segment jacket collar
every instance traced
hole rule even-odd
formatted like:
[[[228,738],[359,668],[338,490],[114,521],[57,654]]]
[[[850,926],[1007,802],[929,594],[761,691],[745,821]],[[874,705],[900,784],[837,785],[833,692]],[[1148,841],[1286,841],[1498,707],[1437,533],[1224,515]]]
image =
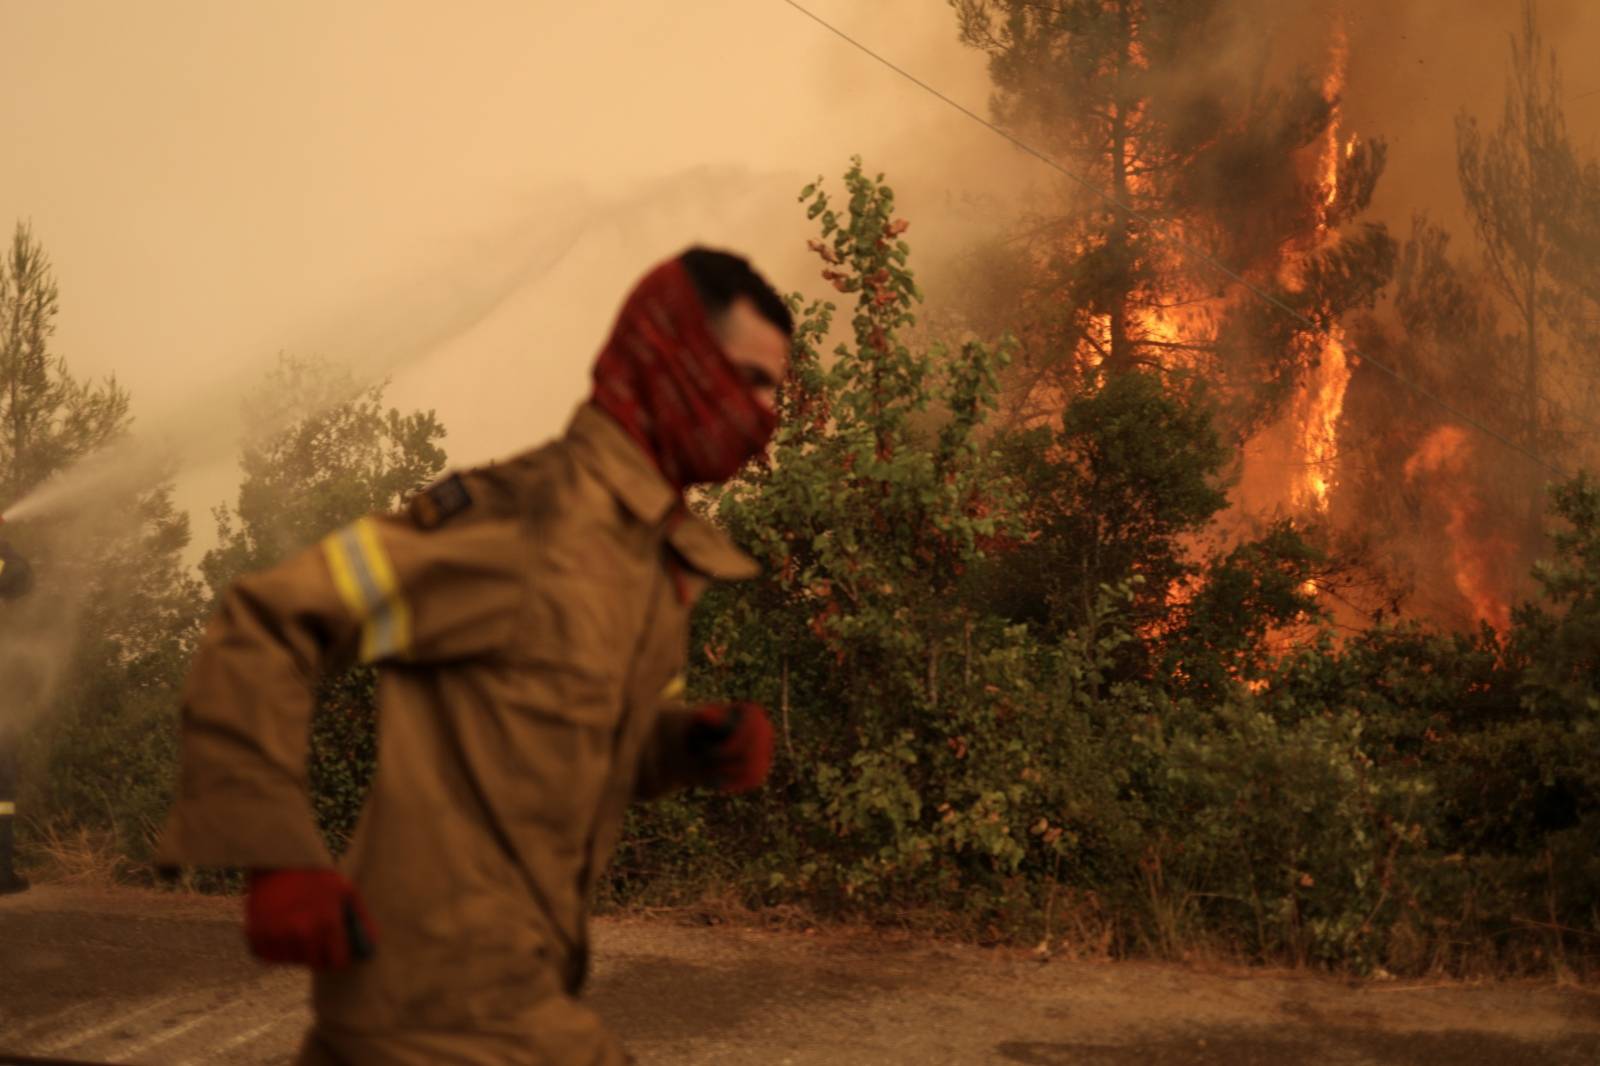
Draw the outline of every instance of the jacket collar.
[[[665,527],[669,542],[694,568],[717,580],[741,580],[758,576],[761,567],[720,530],[689,512],[682,504],[681,498],[648,456],[611,417],[590,402],[580,406],[567,427],[566,438],[580,462],[594,473],[633,516],[650,527]]]
[[[579,407],[569,424],[566,435],[580,461],[602,480],[623,505],[639,520],[651,526],[660,525],[678,504],[679,496],[647,455],[612,418],[595,405],[587,403]]]

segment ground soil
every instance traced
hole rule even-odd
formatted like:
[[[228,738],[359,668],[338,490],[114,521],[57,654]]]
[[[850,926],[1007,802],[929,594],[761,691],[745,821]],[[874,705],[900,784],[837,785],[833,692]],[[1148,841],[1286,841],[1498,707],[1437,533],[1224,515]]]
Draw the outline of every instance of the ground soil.
[[[1027,952],[969,947],[843,929],[807,934],[696,922],[670,916],[611,917],[597,922],[597,968],[589,997],[645,1064],[764,1064],[798,1066],[1013,1064],[1024,1066],[1275,1066],[1279,1064],[1560,1066],[1600,1064],[1600,992],[1541,983],[1358,982],[1300,973],[1127,962],[1041,961]],[[0,1054],[161,1065],[287,1063],[307,1017],[303,975],[256,965],[243,953],[235,901],[112,889],[46,885],[0,900]]]

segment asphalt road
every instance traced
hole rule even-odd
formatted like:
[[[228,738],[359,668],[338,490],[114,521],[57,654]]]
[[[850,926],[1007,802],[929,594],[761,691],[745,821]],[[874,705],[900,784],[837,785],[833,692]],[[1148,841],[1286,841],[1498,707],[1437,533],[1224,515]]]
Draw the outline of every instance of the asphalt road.
[[[1027,955],[857,933],[815,935],[692,925],[666,918],[599,921],[592,1001],[644,1063],[668,1066],[751,1064],[794,1066],[993,1064],[1003,1066],[1270,1066],[1325,1063],[1340,1066],[1594,1066],[1600,1062],[1600,991],[1542,984],[1355,983],[1301,974],[1133,963],[1041,962]],[[307,1018],[303,975],[256,965],[242,952],[235,901],[47,886],[0,900],[0,1052],[125,1064],[269,1064],[289,1062]]]

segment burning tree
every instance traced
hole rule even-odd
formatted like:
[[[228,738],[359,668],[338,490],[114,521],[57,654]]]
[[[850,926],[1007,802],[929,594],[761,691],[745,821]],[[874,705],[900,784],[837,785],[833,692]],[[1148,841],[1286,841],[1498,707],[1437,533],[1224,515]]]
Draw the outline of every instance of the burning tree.
[[[1543,41],[1530,3],[1511,42],[1505,108],[1492,130],[1465,114],[1457,122],[1459,182],[1477,242],[1458,252],[1444,228],[1420,215],[1400,257],[1392,314],[1362,327],[1361,347],[1395,367],[1429,394],[1396,389],[1388,378],[1357,379],[1352,391],[1349,424],[1363,438],[1358,453],[1344,466],[1345,514],[1385,543],[1416,585],[1414,611],[1442,622],[1485,624],[1504,634],[1515,602],[1535,590],[1524,576],[1544,549],[1547,466],[1574,468],[1593,457],[1596,322],[1595,241],[1600,235],[1600,166],[1580,160],[1566,132],[1559,70]]]
[[[1339,25],[1330,21],[1320,70],[1274,71],[1264,35],[1243,32],[1244,4],[1171,0],[1083,0],[1045,5],[1018,0],[953,0],[965,41],[990,53],[997,118],[1061,163],[1089,192],[1067,189],[1028,225],[1018,267],[1026,294],[1003,312],[1023,325],[1020,368],[1010,381],[1014,418],[1023,425],[1061,425],[1062,413],[1130,373],[1154,375],[1174,403],[1210,409],[1232,456],[1205,460],[1184,476],[1236,483],[1227,538],[1255,544],[1241,556],[1277,574],[1278,562],[1303,577],[1299,595],[1269,596],[1277,620],[1294,617],[1333,573],[1284,521],[1325,522],[1335,486],[1341,411],[1354,367],[1345,350],[1345,317],[1371,306],[1392,275],[1395,244],[1381,225],[1359,223],[1384,166],[1384,144],[1345,133],[1341,109],[1346,47]],[[1133,553],[1122,572],[1086,575],[1090,588],[1137,572],[1147,579],[1142,612],[1170,632],[1205,581],[1195,549],[1229,502],[1224,494]],[[1169,412],[1143,431],[1179,435],[1172,448],[1199,458],[1209,454],[1205,436],[1182,437],[1190,418]],[[1071,442],[1056,440],[1043,461],[1073,463]],[[1072,561],[1074,545],[1063,541],[1054,570]],[[1148,479],[1133,479],[1152,494],[1172,490]],[[1061,525],[1056,516],[1040,515],[1042,529]],[[1290,554],[1270,563],[1271,547]]]
[[[964,40],[990,54],[996,118],[1060,162],[1088,191],[1068,190],[1019,237],[1025,251],[1009,268],[1025,292],[1002,312],[1025,326],[1011,397],[1021,423],[1054,422],[1073,399],[1133,370],[1158,373],[1176,395],[1204,381],[1227,439],[1239,448],[1229,529],[1256,529],[1274,513],[1360,544],[1370,578],[1357,606],[1364,617],[1382,614],[1414,593],[1409,608],[1441,621],[1487,623],[1502,630],[1541,542],[1545,474],[1517,451],[1572,459],[1600,420],[1585,413],[1600,378],[1591,364],[1600,320],[1600,165],[1580,161],[1569,142],[1561,109],[1560,78],[1528,3],[1513,41],[1505,114],[1492,129],[1465,115],[1458,121],[1458,176],[1482,257],[1478,263],[1451,256],[1448,234],[1420,218],[1402,255],[1383,227],[1360,222],[1384,167],[1384,145],[1346,132],[1341,109],[1347,44],[1337,19],[1323,21],[1320,69],[1284,72],[1266,52],[1282,35],[1241,31],[1241,20],[1269,17],[1249,0],[953,0]],[[1382,363],[1422,387],[1411,391],[1347,351],[1347,329]],[[1498,430],[1500,442],[1469,428],[1471,420]],[[1393,313],[1373,313],[1383,294],[1394,295]],[[1294,11],[1300,29],[1324,17]]]
[[[1060,398],[1104,374],[1138,369],[1197,372],[1221,385],[1237,440],[1262,428],[1298,390],[1312,463],[1326,462],[1347,373],[1338,330],[1341,315],[1370,304],[1391,273],[1392,243],[1380,226],[1341,233],[1366,208],[1383,166],[1384,144],[1344,136],[1339,125],[1344,46],[1335,31],[1323,78],[1301,72],[1270,85],[1264,50],[1243,56],[1233,10],[1221,3],[1180,0],[1080,0],[1044,5],[1018,0],[953,0],[965,41],[990,53],[997,118],[1059,161],[1092,192],[1069,190],[1034,226],[1026,246],[1032,274],[1027,311],[1033,377],[1022,383],[1031,414],[1058,409]]]

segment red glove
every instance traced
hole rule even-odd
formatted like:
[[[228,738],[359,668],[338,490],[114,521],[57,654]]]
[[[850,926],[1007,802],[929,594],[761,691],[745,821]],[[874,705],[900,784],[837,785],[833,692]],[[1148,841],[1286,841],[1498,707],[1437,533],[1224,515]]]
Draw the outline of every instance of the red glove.
[[[764,707],[750,702],[704,704],[695,715],[686,735],[691,755],[703,767],[703,771],[722,792],[741,793],[757,789],[765,780],[772,764],[774,739],[773,730]]]
[[[246,935],[253,954],[264,961],[308,966],[316,970],[336,970],[372,955],[372,924],[352,883],[332,869],[288,869],[251,872],[246,905]]]

